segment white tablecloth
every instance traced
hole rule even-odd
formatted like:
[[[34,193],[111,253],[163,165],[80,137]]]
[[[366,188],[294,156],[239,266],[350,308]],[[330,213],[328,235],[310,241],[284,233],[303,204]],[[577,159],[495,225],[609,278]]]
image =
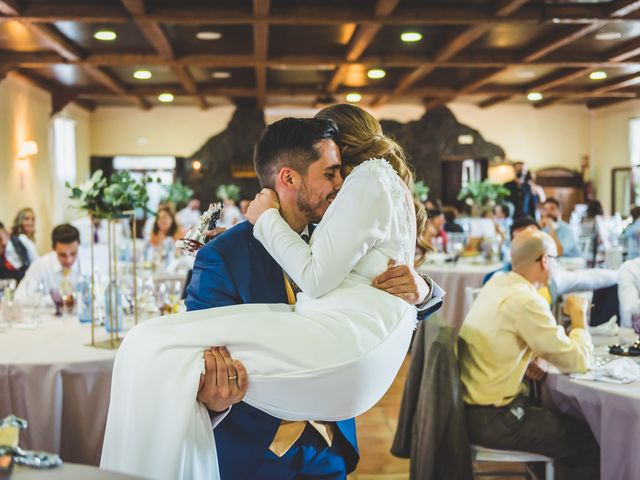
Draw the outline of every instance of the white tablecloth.
[[[640,449],[640,382],[621,385],[600,382],[571,380],[569,376],[550,372],[545,383],[554,405],[562,412],[583,418],[587,421],[600,445],[601,451],[601,480],[634,480],[640,478],[640,457],[637,453]],[[602,353],[604,346],[618,342],[618,338],[600,339],[594,336],[594,343],[602,345],[596,348]],[[622,336],[627,344],[637,337],[629,330],[623,329]]]
[[[42,450],[60,454],[64,461],[97,465],[99,461],[108,408],[112,368],[116,350],[99,349],[87,346],[90,342],[90,325],[80,325],[75,318],[60,321],[46,320],[34,330],[24,330],[13,327],[0,332],[0,419],[12,413],[29,421],[28,429],[22,432],[20,444],[23,448]],[[109,336],[102,327],[96,329],[96,339],[105,339]]]
[[[427,273],[439,286],[445,290],[446,294],[440,313],[448,324],[457,329],[463,324],[464,318],[470,307],[467,303],[465,296],[465,287],[481,288],[484,275],[500,268],[503,264],[473,264],[460,261],[456,264],[450,263],[439,265],[425,263],[419,267],[420,273]]]

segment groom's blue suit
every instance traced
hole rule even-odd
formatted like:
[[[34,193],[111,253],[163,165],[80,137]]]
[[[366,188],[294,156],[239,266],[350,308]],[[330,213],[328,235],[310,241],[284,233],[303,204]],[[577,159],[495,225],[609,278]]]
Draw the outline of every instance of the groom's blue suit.
[[[186,305],[188,310],[196,310],[247,303],[287,303],[287,299],[282,268],[276,263],[260,243],[254,238],[252,224],[244,222],[229,230],[208,243],[198,252],[191,281],[187,289]],[[221,478],[225,480],[239,480],[252,478],[265,455],[272,455],[268,449],[282,421],[244,403],[240,402],[232,407],[230,413],[214,430]],[[359,458],[356,440],[355,419],[337,422],[334,440],[336,448],[324,449],[323,455],[337,455],[339,450],[346,466],[347,473],[354,470]],[[287,474],[278,475],[271,470],[271,478],[288,478]],[[336,465],[329,458],[323,463]],[[284,456],[280,463],[286,462],[289,455]],[[322,448],[321,442],[315,442],[318,448]],[[305,451],[314,446],[305,446]]]

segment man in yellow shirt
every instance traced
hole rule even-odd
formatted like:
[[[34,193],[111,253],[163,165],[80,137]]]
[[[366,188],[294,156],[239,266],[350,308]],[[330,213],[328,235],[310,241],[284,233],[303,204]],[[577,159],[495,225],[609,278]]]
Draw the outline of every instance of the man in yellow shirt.
[[[528,364],[535,357],[543,358],[563,372],[583,372],[587,370],[591,358],[593,347],[587,328],[586,316],[588,304],[584,298],[571,296],[566,299],[565,310],[571,319],[571,330],[568,336],[562,327],[558,326],[547,301],[538,293],[538,289],[549,284],[554,267],[557,250],[551,237],[543,232],[528,230],[514,238],[511,248],[513,272],[497,274],[483,287],[466,318],[460,333],[464,345],[460,350],[460,369],[470,440],[476,444],[492,448],[533,452],[556,458],[571,470],[569,478],[599,478],[599,447],[587,425],[549,409],[530,405],[523,393],[523,381]]]

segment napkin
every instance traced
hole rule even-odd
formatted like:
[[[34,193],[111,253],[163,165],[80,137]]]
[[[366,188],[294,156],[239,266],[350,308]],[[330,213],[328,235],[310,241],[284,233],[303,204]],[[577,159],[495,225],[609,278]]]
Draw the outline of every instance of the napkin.
[[[589,380],[606,382],[610,383],[625,384],[640,380],[640,365],[628,358],[618,358],[602,366],[592,367],[586,374],[572,374],[570,378],[578,380]]]
[[[617,323],[617,316],[614,316],[610,318],[608,322],[597,326],[589,327],[588,329],[590,334],[596,336],[614,336],[618,335],[619,327]]]

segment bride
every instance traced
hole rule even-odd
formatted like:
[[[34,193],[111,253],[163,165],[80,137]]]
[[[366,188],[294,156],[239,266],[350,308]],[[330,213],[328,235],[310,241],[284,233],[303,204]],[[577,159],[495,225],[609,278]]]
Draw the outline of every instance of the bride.
[[[385,270],[390,259],[409,265],[414,263],[417,227],[424,224],[424,210],[415,210],[411,189],[413,178],[401,148],[382,133],[379,123],[361,108],[348,105],[339,105],[323,110],[319,116],[335,120],[339,128],[338,143],[341,149],[345,183],[307,243],[281,218],[276,193],[266,189],[256,196],[248,212],[255,236],[302,290],[295,305],[249,304],[202,310],[157,318],[140,324],[127,334],[116,358],[101,467],[152,478],[219,479],[213,433],[207,410],[195,400],[203,367],[202,353],[211,345],[226,345],[232,356],[244,364],[252,381],[243,401],[280,419],[334,421],[354,417],[371,408],[388,389],[404,359],[416,321],[416,309],[403,300],[371,286],[371,280]],[[283,127],[282,120],[267,128],[257,148],[272,131]]]

